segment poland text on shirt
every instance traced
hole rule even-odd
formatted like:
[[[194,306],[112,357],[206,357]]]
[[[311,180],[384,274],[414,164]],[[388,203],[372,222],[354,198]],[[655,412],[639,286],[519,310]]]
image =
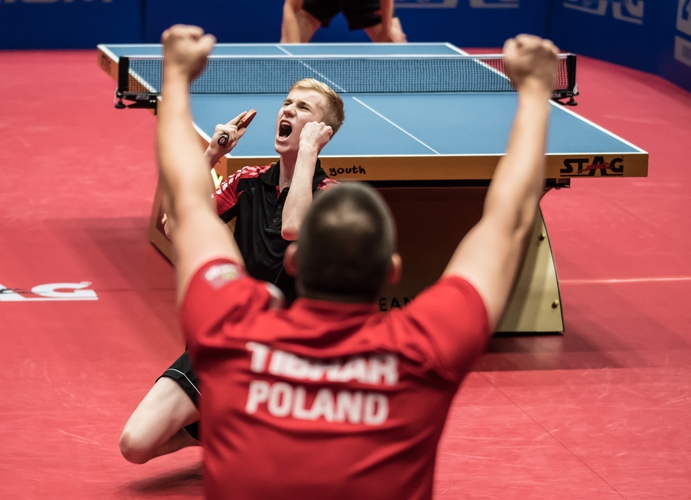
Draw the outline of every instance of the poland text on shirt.
[[[328,422],[373,425],[380,425],[386,421],[389,407],[387,396],[378,392],[345,390],[319,389],[309,405],[307,387],[281,382],[270,383],[264,380],[251,380],[245,410],[252,415],[262,408],[275,417],[290,417],[302,420],[312,420],[323,419]],[[325,361],[301,357],[254,342],[249,342],[245,345],[251,354],[250,369],[256,373],[267,373],[287,379],[346,383],[351,382],[375,386],[394,386],[398,381],[398,359],[394,354],[362,356],[354,356],[346,359]]]

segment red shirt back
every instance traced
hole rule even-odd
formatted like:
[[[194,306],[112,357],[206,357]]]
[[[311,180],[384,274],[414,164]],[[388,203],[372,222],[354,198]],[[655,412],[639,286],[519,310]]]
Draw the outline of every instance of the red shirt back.
[[[298,299],[290,309],[276,309],[276,293],[272,286],[245,276],[243,269],[227,260],[216,260],[202,267],[191,280],[182,309],[183,324],[203,395],[200,401],[206,492],[208,498],[267,499],[344,499],[365,498],[418,499],[431,498],[436,450],[453,395],[474,361],[482,354],[488,335],[487,315],[481,297],[469,283],[458,277],[444,278],[401,310],[381,314],[374,304],[350,304]]]

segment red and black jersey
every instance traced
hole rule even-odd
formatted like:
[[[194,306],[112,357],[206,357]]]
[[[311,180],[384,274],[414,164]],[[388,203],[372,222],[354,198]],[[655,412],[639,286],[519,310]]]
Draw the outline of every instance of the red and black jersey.
[[[219,216],[226,222],[236,219],[234,235],[249,274],[254,278],[275,284],[285,294],[286,304],[290,304],[296,297],[294,279],[283,272],[283,258],[287,247],[290,242],[282,238],[282,212],[289,189],[279,190],[280,161],[266,166],[252,166],[244,167],[231,176],[218,187],[215,193],[216,205]],[[313,192],[327,187],[336,182],[327,177],[317,159],[312,185]]]

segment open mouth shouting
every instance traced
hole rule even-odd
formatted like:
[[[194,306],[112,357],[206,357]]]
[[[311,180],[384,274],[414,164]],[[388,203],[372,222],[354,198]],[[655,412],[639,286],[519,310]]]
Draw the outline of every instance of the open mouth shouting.
[[[284,120],[283,120],[279,123],[278,134],[279,139],[286,139],[291,135],[292,131],[292,126],[288,121]]]
[[[275,140],[275,149],[279,154],[283,154],[293,150],[297,151],[298,143],[295,139],[299,139],[299,132],[296,138],[292,137],[295,124],[284,118],[283,118],[278,121]]]

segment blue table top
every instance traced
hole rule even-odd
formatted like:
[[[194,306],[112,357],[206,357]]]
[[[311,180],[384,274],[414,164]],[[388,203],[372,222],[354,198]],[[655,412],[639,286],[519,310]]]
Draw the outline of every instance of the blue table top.
[[[396,56],[405,55],[448,55],[467,54],[449,43],[417,43],[395,44],[348,43],[331,44],[217,44],[214,48],[211,55],[261,56],[284,55],[300,55],[304,56],[315,55],[332,55],[336,56],[349,55],[392,55]],[[162,54],[162,46],[158,44],[105,44],[98,46],[116,58],[122,56],[153,56]]]
[[[321,153],[323,164],[340,178],[356,178],[365,180],[474,179],[490,178],[494,167],[504,151],[517,103],[516,93],[464,93],[350,94],[341,94],[344,101],[346,119],[343,126]],[[557,178],[647,175],[647,153],[576,114],[568,108],[553,102],[547,146],[548,177]],[[202,137],[208,141],[216,124],[226,122],[241,112],[254,108],[258,114],[228,160],[230,171],[248,164],[258,164],[276,157],[273,147],[277,114],[285,97],[281,94],[211,94],[192,96],[192,108],[195,124]],[[214,55],[416,55],[442,55],[465,54],[450,44],[412,44],[218,44],[213,51]],[[123,55],[160,55],[160,45],[107,45],[98,48],[114,60]],[[364,166],[365,174],[349,172],[347,167]],[[605,166],[600,168],[586,168],[594,164]]]

